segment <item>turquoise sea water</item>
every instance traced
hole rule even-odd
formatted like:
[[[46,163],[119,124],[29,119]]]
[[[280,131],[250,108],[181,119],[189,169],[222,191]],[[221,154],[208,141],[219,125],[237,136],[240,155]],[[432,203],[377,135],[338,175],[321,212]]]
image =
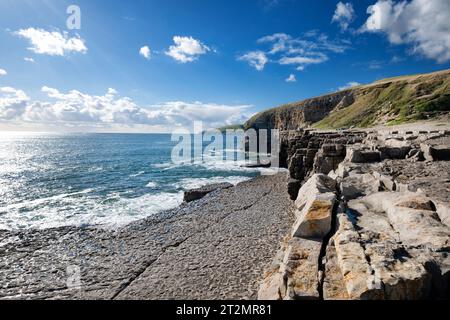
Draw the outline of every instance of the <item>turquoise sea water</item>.
[[[171,153],[175,142],[171,142],[171,136],[162,134],[56,134],[34,133],[0,133],[0,229],[46,228],[69,225],[91,225],[118,226],[178,206],[182,201],[183,191],[210,183],[227,181],[237,183],[258,175],[260,170],[240,167],[237,162],[219,163],[212,157],[200,165],[177,165],[171,162]]]

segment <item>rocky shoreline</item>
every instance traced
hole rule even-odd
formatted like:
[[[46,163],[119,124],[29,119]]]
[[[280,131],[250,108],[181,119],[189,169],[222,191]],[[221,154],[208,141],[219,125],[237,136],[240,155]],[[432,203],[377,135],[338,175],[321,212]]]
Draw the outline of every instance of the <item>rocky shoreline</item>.
[[[242,299],[295,300],[313,299],[336,300],[373,299],[448,299],[450,295],[450,131],[332,131],[293,130],[281,132],[280,164],[288,169],[272,176],[261,176],[234,186],[227,184],[212,185],[187,192],[182,206],[131,224],[115,231],[91,227],[68,227],[44,230],[0,231],[0,299]]]
[[[184,204],[180,207],[154,216],[113,231],[90,227],[68,227],[44,230],[0,231],[0,299],[256,299],[259,285],[264,269],[277,251],[278,244],[293,222],[293,204],[286,193],[285,186],[287,182],[286,172],[273,176],[262,176],[233,187],[228,186],[209,193],[199,200]]]
[[[291,198],[296,200],[296,221],[282,243],[271,267],[267,269],[259,293],[259,299],[293,300],[298,299],[352,300],[357,299],[415,300],[420,299],[450,299],[450,176],[450,131],[390,132],[372,131],[322,132],[297,130],[284,133],[282,157],[289,169],[290,177],[288,188]]]

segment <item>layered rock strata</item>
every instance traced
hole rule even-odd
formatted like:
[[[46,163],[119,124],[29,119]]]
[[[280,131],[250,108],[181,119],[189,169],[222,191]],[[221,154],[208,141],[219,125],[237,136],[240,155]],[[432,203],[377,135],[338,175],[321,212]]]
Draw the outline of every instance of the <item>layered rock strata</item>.
[[[290,177],[288,188],[291,198],[295,198],[296,214],[297,219],[283,242],[274,262],[267,271],[261,284],[258,297],[262,299],[324,299],[328,300],[367,299],[448,299],[450,295],[450,215],[450,133],[446,131],[420,132],[345,132],[325,133],[309,131],[284,132],[282,143],[284,156]],[[293,189],[294,182],[300,187],[299,191]]]

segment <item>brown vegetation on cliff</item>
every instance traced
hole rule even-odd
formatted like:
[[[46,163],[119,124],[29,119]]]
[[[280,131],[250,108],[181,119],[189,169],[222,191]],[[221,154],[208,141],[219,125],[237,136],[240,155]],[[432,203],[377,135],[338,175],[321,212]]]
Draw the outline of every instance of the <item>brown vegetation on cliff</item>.
[[[446,70],[427,74],[391,78],[378,81],[368,85],[364,85],[322,96],[285,105],[262,112],[251,118],[244,126],[246,128],[292,130],[308,127],[313,127],[323,129],[333,128],[368,127],[381,124],[397,124],[422,120],[441,118],[448,119],[450,108],[450,70]]]

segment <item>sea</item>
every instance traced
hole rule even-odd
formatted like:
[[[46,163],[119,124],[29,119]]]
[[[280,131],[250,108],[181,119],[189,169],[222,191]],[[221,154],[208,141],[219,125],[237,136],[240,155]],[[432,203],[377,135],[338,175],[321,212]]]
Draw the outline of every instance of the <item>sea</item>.
[[[172,151],[177,142],[171,140],[171,134],[101,134],[93,133],[67,134],[18,132],[0,132],[0,230],[41,229],[65,226],[89,226],[94,225],[107,228],[115,228],[178,206],[182,203],[184,191],[212,183],[227,182],[235,184],[260,175],[263,169],[242,167],[238,160],[218,161],[214,153],[197,163],[174,163],[171,159]]]

